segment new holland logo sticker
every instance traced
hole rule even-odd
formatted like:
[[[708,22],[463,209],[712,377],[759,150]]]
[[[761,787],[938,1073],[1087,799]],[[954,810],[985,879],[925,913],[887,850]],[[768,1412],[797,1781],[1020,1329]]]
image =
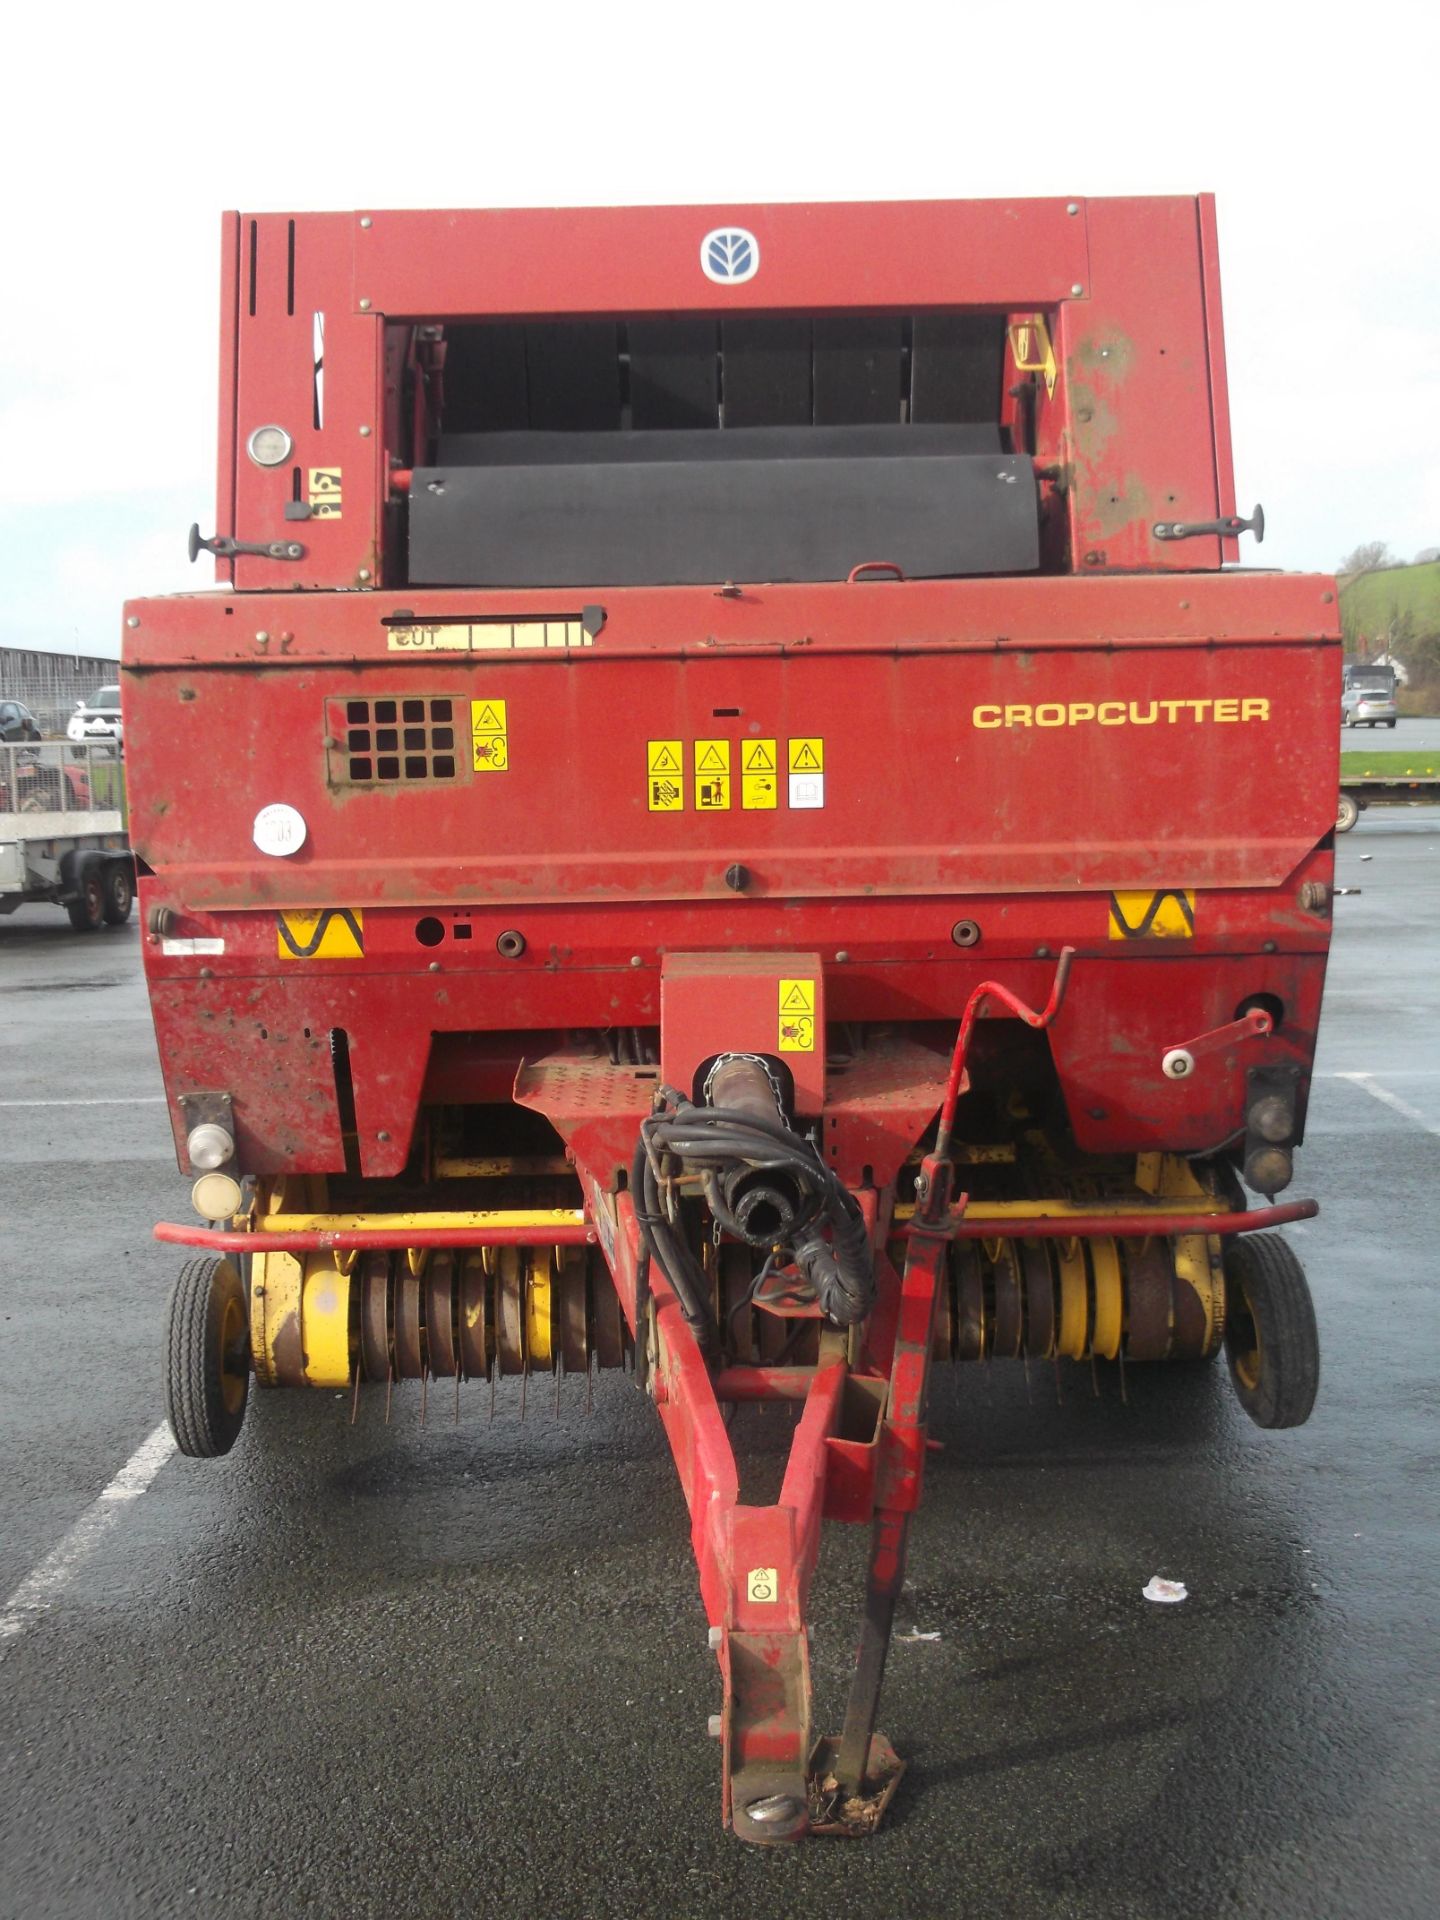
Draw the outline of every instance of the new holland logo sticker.
[[[738,285],[753,279],[758,271],[760,260],[760,250],[757,238],[745,228],[732,227],[715,229],[705,235],[700,246],[700,264],[706,277],[717,284]]]
[[[363,912],[359,909],[328,908],[315,911],[291,910],[277,914],[277,955],[282,960],[350,960],[364,957]]]

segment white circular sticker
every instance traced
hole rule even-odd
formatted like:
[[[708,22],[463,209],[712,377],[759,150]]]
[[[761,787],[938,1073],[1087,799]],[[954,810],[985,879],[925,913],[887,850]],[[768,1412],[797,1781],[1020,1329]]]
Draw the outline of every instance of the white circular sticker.
[[[253,826],[253,840],[258,849],[269,855],[282,856],[293,854],[301,848],[307,836],[307,828],[303,816],[289,804],[275,803],[262,808],[255,818]]]

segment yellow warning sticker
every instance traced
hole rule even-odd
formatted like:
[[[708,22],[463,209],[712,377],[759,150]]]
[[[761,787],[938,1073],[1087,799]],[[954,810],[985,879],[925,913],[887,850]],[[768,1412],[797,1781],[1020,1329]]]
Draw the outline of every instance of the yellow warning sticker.
[[[277,914],[277,955],[281,960],[354,959],[364,956],[363,912],[359,909],[328,908],[316,911],[290,911]]]
[[[813,1052],[815,1048],[815,983],[813,979],[782,979],[778,982],[778,1051],[783,1052]]]
[[[498,699],[471,699],[472,760],[475,771],[508,771],[508,726],[506,701]]]
[[[308,503],[312,520],[325,518],[339,520],[342,516],[342,468],[312,468],[308,470]]]
[[[731,748],[729,740],[697,739],[694,743],[694,776],[696,809],[702,811],[727,810],[731,804],[730,760]]]
[[[652,739],[647,741],[647,805],[649,811],[682,811],[684,807],[684,741],[679,739]]]
[[[793,774],[815,774],[824,772],[824,739],[819,737],[789,738],[788,745],[788,771]]]
[[[1196,893],[1192,890],[1117,891],[1109,896],[1109,936],[1112,940],[1167,939],[1189,939],[1194,937]]]
[[[747,1598],[751,1603],[762,1604],[774,1603],[779,1599],[778,1573],[775,1567],[758,1567],[749,1569],[747,1573]]]
[[[745,810],[774,810],[778,804],[779,779],[776,754],[777,743],[773,738],[745,741],[740,748],[742,805]]]

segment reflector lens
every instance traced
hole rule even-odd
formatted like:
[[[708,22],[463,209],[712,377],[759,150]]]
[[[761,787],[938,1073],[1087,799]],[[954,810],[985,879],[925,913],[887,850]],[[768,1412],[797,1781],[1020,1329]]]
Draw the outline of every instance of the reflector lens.
[[[195,1210],[204,1220],[223,1220],[231,1218],[240,1208],[242,1197],[241,1184],[227,1173],[210,1172],[202,1175],[193,1185],[191,1199]]]
[[[187,1138],[187,1148],[192,1166],[199,1172],[209,1172],[221,1167],[234,1156],[235,1141],[227,1129],[217,1123],[205,1122],[192,1129]]]

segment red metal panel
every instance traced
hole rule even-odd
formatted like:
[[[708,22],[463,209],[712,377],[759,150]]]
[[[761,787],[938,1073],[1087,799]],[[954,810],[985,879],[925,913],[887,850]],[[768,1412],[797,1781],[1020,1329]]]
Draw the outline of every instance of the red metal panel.
[[[378,212],[350,217],[356,240],[352,308],[420,319],[525,315],[805,309],[1050,306],[1090,283],[1084,219],[1062,199],[641,208]],[[710,230],[746,228],[759,243],[760,265],[753,278],[739,284],[716,284],[701,269],[701,241]]]
[[[234,537],[237,446],[236,399],[238,372],[238,341],[241,259],[241,225],[238,213],[228,212],[222,216],[219,378],[219,411],[217,437],[216,533]],[[229,582],[233,579],[233,560],[215,558],[216,581]]]
[[[1202,194],[1198,199],[1208,369],[1219,516],[1228,518],[1237,512],[1221,298],[1218,233],[1214,195]],[[1220,542],[1222,559],[1233,563],[1240,558],[1239,541],[1227,537]]]
[[[771,949],[760,953],[731,951],[665,953],[661,963],[661,1075],[665,1084],[699,1097],[692,1080],[704,1062],[728,1051],[779,1056],[792,1075],[796,1112],[818,1115],[825,1099],[825,973],[819,954]],[[787,1013],[786,999],[795,1001]],[[780,983],[789,982],[788,995]]]
[[[1188,583],[1055,581],[764,590],[733,603],[703,592],[613,594],[606,628],[586,651],[404,657],[386,652],[385,604],[367,596],[245,606],[287,652],[263,655],[265,698],[255,698],[256,669],[182,671],[183,701],[156,684],[131,704],[132,838],[149,866],[168,875],[187,907],[545,903],[722,899],[732,863],[746,866],[748,899],[1278,884],[1333,825],[1339,646],[1315,647],[1297,636],[1334,625],[1322,581],[1258,576]],[[327,785],[325,700],[359,693],[506,702],[508,766],[448,782],[361,788]],[[745,810],[738,790],[723,811],[696,810],[692,788],[695,742],[723,735],[737,769],[749,743],[823,742],[823,804]],[[203,661],[236,625],[223,607],[193,601],[146,606],[133,652]],[[248,835],[253,811],[273,801],[299,808],[310,829],[303,851],[284,863],[256,854]],[[685,766],[679,811],[648,806],[647,757],[655,741],[677,741]],[[245,766],[245,808],[211,808],[214,741],[222,723],[232,763]],[[1114,637],[1139,625],[1154,637],[1130,650]],[[976,805],[977,794],[1002,794],[1003,806]],[[1199,626],[1212,644],[1186,644]]]
[[[1108,199],[1089,202],[1087,220],[1093,284],[1090,299],[1065,304],[1059,315],[1059,354],[1074,473],[1071,564],[1076,572],[1139,568],[1189,570],[1219,566],[1219,540],[1200,536],[1171,544],[1155,540],[1152,529],[1159,520],[1210,521],[1218,512],[1211,404],[1211,378],[1196,202],[1191,199]]]
[[[352,265],[349,217],[261,215],[242,219],[239,297],[235,535],[246,541],[298,540],[306,554],[296,562],[241,556],[235,561],[235,582],[244,590],[362,586],[379,581],[379,509],[384,468],[382,325],[376,316],[352,312],[345,297]],[[257,467],[245,451],[250,434],[261,425],[279,425],[292,437],[292,456],[276,468]],[[315,315],[323,315],[323,377],[317,414]],[[284,508],[298,496],[301,505],[324,505],[325,514],[287,521]],[[325,481],[312,486],[312,474],[341,475],[338,490]]]
[[[660,954],[652,943],[638,968],[618,959],[597,967],[584,950],[522,970],[479,963],[464,971],[449,955],[441,977],[397,946],[364,962],[313,962],[275,978],[273,919],[251,914],[198,923],[226,933],[223,956],[169,956],[148,940],[146,962],[178,1153],[186,1130],[178,1096],[220,1085],[232,1093],[243,1165],[256,1172],[337,1170],[344,1164],[328,1035],[337,1026],[354,1036],[352,1062],[363,1171],[392,1175],[405,1166],[429,1055],[455,1036],[488,1029],[499,1039],[510,1022],[562,1031],[601,1024],[650,1025],[658,1021]],[[1181,942],[1110,942],[1094,931],[1074,966],[1065,1015],[1049,1036],[1079,1144],[1090,1151],[1208,1150],[1228,1139],[1242,1108],[1246,1069],[1272,1060],[1310,1057],[1318,1020],[1329,923],[1312,917],[1309,952],[1258,952],[1267,924],[1289,939],[1254,900],[1250,951],[1221,956],[1197,938],[1194,952],[1169,952]],[[830,1018],[956,1020],[970,993],[1005,958],[1005,979],[1031,1001],[1044,1000],[1055,966],[1049,958],[1014,959],[999,940],[967,958],[927,959],[923,927],[915,926],[902,965],[875,943],[875,959],[827,967]],[[626,1165],[656,1081],[604,1063],[560,1054],[558,1079],[543,1060],[527,1065],[515,1098],[544,1112],[597,1163]],[[893,1106],[873,1062],[852,1100],[846,1075],[830,1076],[826,1144],[842,1177],[855,1184],[868,1164],[882,1181],[900,1152],[882,1128],[903,1113],[915,1122],[909,1145],[938,1103],[942,1074],[928,1106],[904,1053],[893,1061]],[[1210,1061],[1182,1084],[1163,1077],[1159,1059],[1177,1035],[1220,1025],[1257,993],[1275,997],[1285,1010],[1280,1034]],[[778,917],[734,922],[734,946],[762,949],[797,931]],[[494,1085],[458,1071],[447,1076],[446,1096],[455,1101],[495,1098]],[[1040,896],[1034,903],[1039,925],[1062,904]],[[535,1044],[528,1033],[515,1041],[514,1063]],[[672,927],[671,946],[686,944],[683,918]],[[147,912],[157,887],[145,880],[140,903]]]

